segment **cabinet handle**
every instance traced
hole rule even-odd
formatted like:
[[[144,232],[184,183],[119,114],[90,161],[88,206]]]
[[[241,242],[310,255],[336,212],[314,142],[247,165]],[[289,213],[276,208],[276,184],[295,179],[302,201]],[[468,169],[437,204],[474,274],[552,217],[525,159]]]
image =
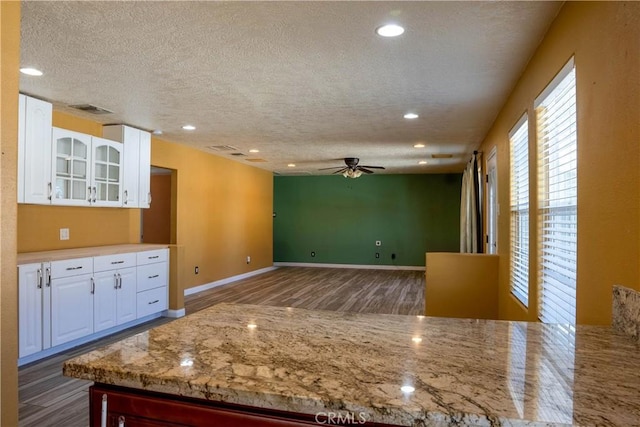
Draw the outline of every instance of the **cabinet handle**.
[[[95,185],[93,188],[93,198],[92,202],[95,203],[97,200],[97,188]]]
[[[150,276],[148,276],[148,279],[151,279],[159,277],[159,276],[157,273],[156,275]]]
[[[87,200],[90,204],[92,200],[92,188],[90,185],[88,188],[88,198]]]
[[[69,271],[81,269],[84,267],[82,266],[79,266],[75,267],[69,267],[65,269],[68,271]]]
[[[122,287],[122,280],[121,275],[122,274],[118,273],[118,288],[121,289]]]
[[[115,272],[114,275],[114,289],[118,289],[118,276]]]
[[[118,419],[118,427],[125,427],[125,417],[121,415]]]
[[[154,304],[159,302],[159,300],[155,300],[153,301],[148,303],[149,305]]]
[[[89,280],[91,280],[91,294],[95,294],[95,281],[93,277]]]
[[[123,200],[124,198],[124,204],[127,205],[128,201],[128,190],[124,190],[124,194],[122,195],[124,195]]]
[[[50,267],[48,267],[45,269],[46,273],[46,286],[49,287],[51,286],[51,271]]]
[[[48,200],[52,200],[53,191],[52,188],[52,184],[50,181],[48,184]]]
[[[108,413],[107,406],[107,394],[103,394],[102,397],[101,412],[101,416],[100,427],[107,427],[107,411]]]
[[[152,201],[152,197],[150,191],[148,194],[148,204],[150,205]]]
[[[123,264],[124,262],[122,259],[121,261],[117,261],[111,262],[112,265],[119,264]]]
[[[152,256],[148,257],[148,259],[156,259],[160,257],[158,256]]]
[[[42,283],[43,279],[42,274],[42,269],[37,269],[37,287],[38,289],[42,289]]]

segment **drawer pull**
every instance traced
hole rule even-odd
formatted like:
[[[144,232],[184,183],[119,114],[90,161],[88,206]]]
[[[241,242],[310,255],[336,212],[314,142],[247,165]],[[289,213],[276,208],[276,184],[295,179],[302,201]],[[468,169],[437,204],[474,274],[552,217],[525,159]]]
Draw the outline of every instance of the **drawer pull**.
[[[76,267],[67,267],[66,269],[67,271],[78,270],[83,268],[83,266],[78,266]]]
[[[112,265],[117,264],[122,264],[125,262],[122,260],[120,261],[115,261],[111,262]]]
[[[159,300],[155,300],[153,301],[152,301],[148,303],[149,305],[154,304],[159,302]]]
[[[159,277],[159,276],[157,273],[156,275],[150,276],[148,276],[148,279],[151,279]]]
[[[158,254],[157,256],[151,256],[147,258],[149,259],[155,259],[159,258]]]

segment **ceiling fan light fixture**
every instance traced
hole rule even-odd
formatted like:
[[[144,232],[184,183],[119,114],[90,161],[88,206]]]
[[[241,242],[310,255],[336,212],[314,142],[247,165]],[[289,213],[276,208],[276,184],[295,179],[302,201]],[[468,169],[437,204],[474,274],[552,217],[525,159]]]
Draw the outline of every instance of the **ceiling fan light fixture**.
[[[350,178],[354,179],[359,177],[362,175],[362,171],[355,169],[350,169],[350,168],[345,171],[344,171],[342,175],[346,178]]]
[[[383,37],[395,37],[399,36],[404,33],[405,29],[401,26],[396,24],[388,24],[380,26],[376,30],[376,34]]]

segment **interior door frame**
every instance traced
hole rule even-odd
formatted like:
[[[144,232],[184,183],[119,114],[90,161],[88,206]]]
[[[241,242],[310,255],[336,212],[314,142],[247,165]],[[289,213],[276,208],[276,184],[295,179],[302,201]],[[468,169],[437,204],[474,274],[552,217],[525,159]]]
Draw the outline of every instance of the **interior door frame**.
[[[498,254],[498,219],[500,212],[498,198],[497,156],[497,149],[495,145],[489,153],[486,160],[487,172],[486,187],[487,185],[487,201],[486,248],[485,252],[489,254]]]

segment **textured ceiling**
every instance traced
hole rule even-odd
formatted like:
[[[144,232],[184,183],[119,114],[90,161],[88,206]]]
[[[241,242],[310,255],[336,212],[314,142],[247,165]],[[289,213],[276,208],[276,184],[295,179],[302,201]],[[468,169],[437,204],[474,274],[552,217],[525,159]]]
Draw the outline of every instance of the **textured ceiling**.
[[[344,157],[359,157],[362,164],[384,166],[387,170],[378,173],[432,173],[462,170],[472,151],[479,145],[561,5],[557,2],[110,2],[22,1],[22,66],[34,66],[46,73],[41,77],[21,76],[20,91],[52,101],[59,108],[89,103],[114,112],[95,116],[68,110],[104,123],[123,123],[149,130],[161,129],[165,140],[189,145],[248,164],[250,159],[267,160],[249,164],[280,173],[332,173],[318,168],[340,166]],[[390,40],[375,35],[375,28],[392,20],[407,28],[402,36]],[[205,147],[229,145],[246,155],[239,157]],[[406,111],[420,114],[417,120],[402,119]],[[450,159],[433,159],[432,154],[452,154]],[[187,122],[198,128],[190,132],[180,129]],[[424,148],[413,148],[416,143],[426,144]]]

